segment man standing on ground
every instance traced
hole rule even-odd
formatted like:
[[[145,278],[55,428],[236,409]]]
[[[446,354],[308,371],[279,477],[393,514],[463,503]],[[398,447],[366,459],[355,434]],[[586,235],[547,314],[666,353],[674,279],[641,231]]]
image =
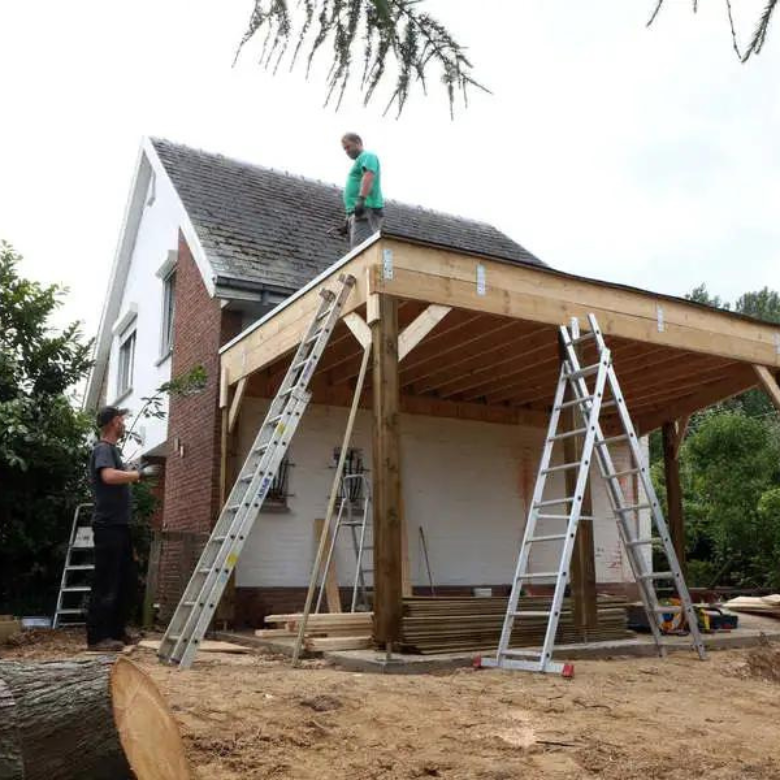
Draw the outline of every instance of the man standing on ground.
[[[89,464],[89,473],[94,496],[93,526],[95,557],[95,566],[87,624],[87,643],[89,648],[104,651],[118,651],[131,641],[125,629],[132,607],[136,584],[136,573],[130,532],[131,506],[131,484],[140,481],[142,471],[125,469],[117,443],[125,433],[124,418],[128,410],[107,406],[97,413],[97,425],[100,430],[100,439],[93,448]]]
[[[343,195],[347,218],[347,226],[351,248],[355,247],[380,230],[384,220],[384,202],[381,189],[381,168],[377,155],[364,149],[361,137],[354,133],[346,133],[342,139],[342,146],[347,155],[354,161],[349,173]]]

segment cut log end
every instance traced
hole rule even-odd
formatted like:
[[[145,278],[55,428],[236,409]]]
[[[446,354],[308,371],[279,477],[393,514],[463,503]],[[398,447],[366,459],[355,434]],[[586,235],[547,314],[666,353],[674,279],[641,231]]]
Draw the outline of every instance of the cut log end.
[[[114,718],[121,743],[130,766],[139,780],[189,780],[191,775],[178,726],[158,689],[149,677],[128,659],[120,658],[112,668],[110,680]]]

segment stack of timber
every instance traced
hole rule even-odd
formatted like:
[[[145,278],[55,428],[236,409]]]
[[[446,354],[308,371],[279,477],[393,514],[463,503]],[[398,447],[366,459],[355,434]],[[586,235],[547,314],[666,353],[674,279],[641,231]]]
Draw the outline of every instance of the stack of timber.
[[[401,651],[422,654],[495,650],[498,645],[508,602],[507,597],[481,598],[439,598],[416,597],[404,599]],[[598,628],[588,632],[588,641],[606,641],[626,638],[633,635],[627,630],[627,602],[622,598],[598,597]],[[542,644],[547,624],[546,617],[531,617],[517,619],[511,641],[511,647],[538,646]],[[584,641],[581,632],[574,628],[571,599],[565,599],[556,639],[557,645]],[[549,608],[550,597],[523,597],[520,602],[520,610],[542,611]]]
[[[310,614],[306,624],[306,632],[304,636],[304,648],[310,652],[366,649],[371,646],[373,612]],[[278,639],[285,640],[297,638],[302,612],[282,615],[270,615],[265,618],[266,624],[273,627],[256,631],[256,636],[263,639]]]
[[[726,602],[723,606],[727,609],[732,611],[753,614],[762,615],[775,618],[780,618],[780,594],[767,595],[769,596],[759,597],[740,596]]]

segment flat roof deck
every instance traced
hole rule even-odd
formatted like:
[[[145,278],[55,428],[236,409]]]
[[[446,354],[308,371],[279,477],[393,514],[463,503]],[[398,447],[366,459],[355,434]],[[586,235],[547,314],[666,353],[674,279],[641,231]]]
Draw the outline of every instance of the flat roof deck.
[[[434,304],[437,322],[399,366],[401,410],[411,413],[509,423],[546,424],[559,369],[558,327],[577,316],[587,329],[586,314],[594,313],[612,351],[619,381],[638,429],[645,432],[758,385],[757,364],[774,373],[780,368],[780,327],[679,299],[537,267],[521,265],[376,236],[338,262],[307,287],[236,338],[222,350],[223,387],[245,380],[247,394],[272,398],[283,378],[291,356],[318,305],[320,288],[332,286],[342,272],[353,275],[357,282],[344,310],[372,322],[372,301],[378,295],[391,295],[399,299],[398,316],[400,333]],[[311,384],[314,403],[347,405],[351,400],[363,350],[342,319],[336,329]],[[363,405],[371,405],[370,377],[363,394]],[[595,357],[595,346],[588,347],[583,360]]]

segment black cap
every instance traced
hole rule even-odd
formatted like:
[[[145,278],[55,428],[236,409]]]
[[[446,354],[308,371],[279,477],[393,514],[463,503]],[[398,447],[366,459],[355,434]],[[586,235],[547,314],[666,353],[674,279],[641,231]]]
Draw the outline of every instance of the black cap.
[[[116,416],[123,416],[127,414],[129,410],[125,408],[120,408],[112,406],[103,406],[98,412],[96,417],[97,427],[102,428],[110,423]]]

